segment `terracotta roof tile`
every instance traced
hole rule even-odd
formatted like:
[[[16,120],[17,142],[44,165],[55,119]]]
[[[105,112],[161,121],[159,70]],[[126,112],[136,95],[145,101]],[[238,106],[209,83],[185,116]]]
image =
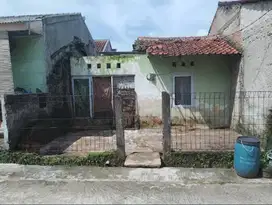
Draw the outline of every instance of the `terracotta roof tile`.
[[[139,37],[136,44],[136,51],[146,51],[150,55],[174,56],[195,55],[207,55],[211,54],[218,55],[225,55],[238,54],[240,53],[223,39],[217,36],[205,36],[203,37],[179,37],[163,38],[143,37]]]
[[[95,44],[97,52],[103,52],[106,44],[107,44],[108,40],[95,40]]]

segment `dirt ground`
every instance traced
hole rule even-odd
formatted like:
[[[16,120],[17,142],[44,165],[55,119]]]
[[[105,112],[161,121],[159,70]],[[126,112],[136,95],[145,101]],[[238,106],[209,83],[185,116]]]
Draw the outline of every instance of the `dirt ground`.
[[[228,150],[233,150],[235,141],[239,134],[232,130],[228,129],[210,129],[206,127],[200,126],[192,129],[188,129],[183,127],[172,127],[172,149],[178,151],[205,151]],[[40,149],[41,154],[81,153],[94,152],[100,152],[114,150],[116,149],[116,138],[115,131],[109,130],[104,131],[86,131],[74,133],[69,133],[63,137],[59,137]],[[150,129],[130,130],[125,130],[126,151],[128,155],[133,152],[162,152],[162,128],[148,128]]]

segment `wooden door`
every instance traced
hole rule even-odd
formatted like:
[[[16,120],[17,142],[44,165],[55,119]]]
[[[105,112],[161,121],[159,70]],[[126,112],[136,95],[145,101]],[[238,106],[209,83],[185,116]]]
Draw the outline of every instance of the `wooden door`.
[[[93,77],[93,83],[94,105],[93,103],[94,111],[94,117],[97,118],[110,118],[113,116],[112,103],[112,94],[111,77]]]

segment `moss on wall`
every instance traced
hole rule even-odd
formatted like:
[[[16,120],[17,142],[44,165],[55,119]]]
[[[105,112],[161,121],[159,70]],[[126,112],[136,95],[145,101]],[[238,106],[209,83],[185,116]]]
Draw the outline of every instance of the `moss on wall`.
[[[127,63],[135,60],[136,58],[136,56],[134,55],[111,55],[109,56],[101,56],[89,57],[87,61],[91,60],[92,62],[101,63],[110,63],[114,62],[123,63]]]

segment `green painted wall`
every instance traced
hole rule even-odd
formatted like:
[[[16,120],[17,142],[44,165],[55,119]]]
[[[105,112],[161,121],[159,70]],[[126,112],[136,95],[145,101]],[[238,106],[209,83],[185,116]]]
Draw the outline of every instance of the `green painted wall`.
[[[174,106],[172,97],[172,104],[171,113],[172,117],[183,118],[197,118],[206,122],[212,120],[212,123],[229,124],[230,108],[230,100],[229,96],[231,89],[232,76],[229,61],[231,57],[217,56],[191,56],[179,58],[171,57],[152,57],[148,58],[147,55],[130,55],[122,57],[116,56],[109,56],[85,57],[82,59],[71,59],[72,75],[76,76],[89,75],[122,75],[135,74],[135,89],[137,94],[138,104],[138,109],[140,116],[161,116],[161,92],[166,91],[170,93],[174,93],[173,86],[173,79],[174,75],[178,75],[191,74],[193,79],[194,105],[190,107],[178,107]],[[155,81],[148,81],[146,77],[150,72],[156,75]],[[121,62],[121,68],[116,68],[117,62]],[[177,62],[177,67],[172,67],[172,62]],[[111,63],[111,68],[107,69],[106,64]],[[97,63],[101,63],[101,68],[97,68]],[[194,66],[189,65],[191,61],[194,61]],[[185,62],[185,66],[181,66],[181,62]],[[88,64],[91,64],[91,68],[88,69]]]
[[[197,57],[187,57],[179,59],[177,58],[165,58],[151,57],[150,61],[155,72],[158,76],[158,80],[163,87],[168,91],[173,93],[173,76],[181,74],[190,74],[193,78],[193,82],[194,92],[230,92],[231,73],[226,63],[226,59],[222,57],[210,56],[199,56]],[[177,62],[177,67],[172,67],[172,62]],[[194,61],[194,66],[189,65],[191,61]],[[181,66],[181,61],[185,62],[185,66]],[[147,66],[140,66],[145,70]]]
[[[26,89],[27,91],[36,92],[36,88],[38,88],[44,92],[48,91],[47,90],[46,81],[46,70],[44,52],[44,42],[43,37],[39,37],[27,36],[28,37],[23,37],[12,39],[14,48],[11,52],[11,57],[13,76],[14,84],[14,88],[19,87]]]

